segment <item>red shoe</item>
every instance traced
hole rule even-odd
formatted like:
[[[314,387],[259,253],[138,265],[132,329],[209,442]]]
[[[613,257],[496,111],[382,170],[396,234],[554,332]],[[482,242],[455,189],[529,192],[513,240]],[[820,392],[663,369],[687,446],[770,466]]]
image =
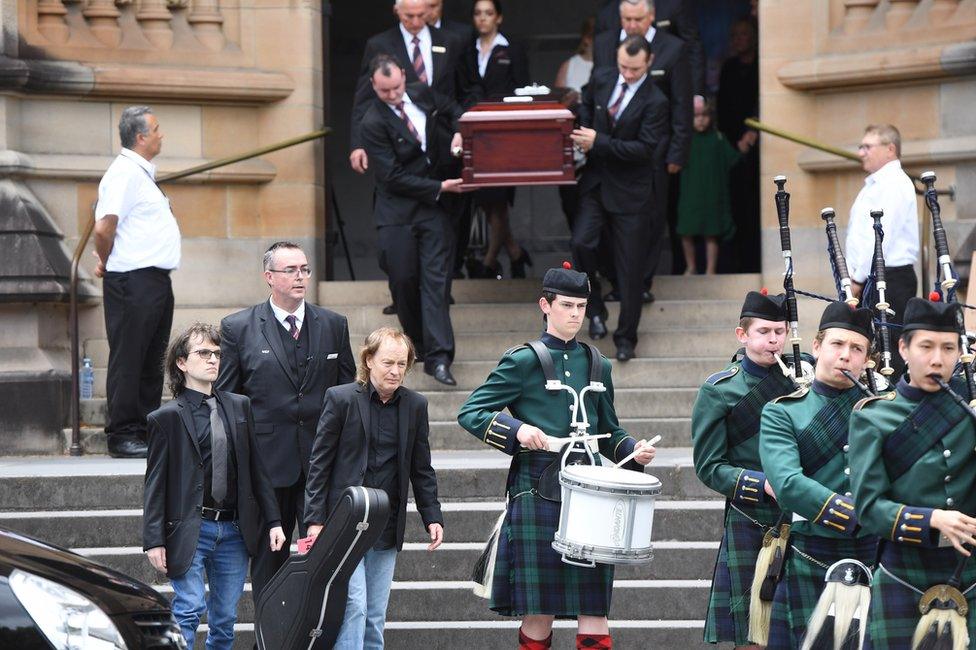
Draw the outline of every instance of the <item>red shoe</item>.
[[[576,639],[576,645],[577,649],[598,650],[608,650],[612,649],[612,641],[610,635],[594,634],[577,634]]]
[[[519,650],[545,650],[551,647],[552,637],[552,633],[544,640],[538,640],[532,639],[524,634],[519,627]]]

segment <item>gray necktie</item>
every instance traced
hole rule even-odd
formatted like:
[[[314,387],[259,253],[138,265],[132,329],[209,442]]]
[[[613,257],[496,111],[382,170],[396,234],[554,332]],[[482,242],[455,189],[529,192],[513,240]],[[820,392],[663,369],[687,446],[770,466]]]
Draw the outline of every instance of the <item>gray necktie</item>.
[[[213,396],[205,400],[210,409],[212,474],[211,481],[211,494],[214,500],[218,505],[222,504],[227,492],[227,440],[225,428],[217,407],[217,401]]]

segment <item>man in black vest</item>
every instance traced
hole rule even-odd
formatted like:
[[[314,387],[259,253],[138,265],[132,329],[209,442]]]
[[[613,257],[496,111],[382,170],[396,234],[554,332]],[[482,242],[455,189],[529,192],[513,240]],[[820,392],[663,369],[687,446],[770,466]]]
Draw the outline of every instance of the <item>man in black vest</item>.
[[[217,389],[249,396],[253,409],[258,449],[274,487],[285,535],[289,542],[297,521],[300,535],[304,536],[304,492],[311,449],[326,390],[333,386],[351,382],[355,375],[355,365],[350,346],[347,321],[344,316],[307,302],[305,294],[311,272],[305,253],[295,243],[279,242],[272,245],[264,255],[264,277],[271,290],[270,299],[224,318],[221,323],[221,350],[223,355]],[[263,545],[252,563],[253,596],[256,602],[261,590],[289,556],[287,543],[282,550],[273,553]]]

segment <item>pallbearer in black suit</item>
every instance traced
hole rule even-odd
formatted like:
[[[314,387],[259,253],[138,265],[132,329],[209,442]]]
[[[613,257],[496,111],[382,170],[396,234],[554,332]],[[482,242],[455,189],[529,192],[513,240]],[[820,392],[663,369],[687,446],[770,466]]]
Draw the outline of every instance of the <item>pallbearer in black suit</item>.
[[[476,0],[473,7],[473,22],[477,35],[466,46],[460,67],[460,82],[464,108],[468,108],[482,101],[513,95],[515,89],[529,84],[528,60],[523,49],[499,31],[503,20],[501,0]],[[503,245],[509,255],[512,278],[525,278],[525,264],[532,265],[528,254],[513,237],[509,224],[509,207],[514,201],[515,189],[510,187],[479,189],[474,195],[473,202],[484,210],[490,227],[488,248],[480,264],[475,263],[470,266],[472,277],[501,277],[502,273],[497,257]]]
[[[455,101],[431,91],[424,83],[406,84],[406,75],[395,59],[386,55],[378,55],[370,65],[374,98],[363,119],[362,130],[364,142],[376,174],[376,191],[374,210],[381,260],[390,277],[390,285],[400,323],[407,335],[419,345],[418,357],[424,358],[424,370],[442,384],[456,385],[450,369],[454,354],[454,336],[449,314],[447,297],[453,239],[441,201],[442,193],[460,192],[461,178],[438,181],[435,170],[443,150],[461,149],[461,136],[456,129],[461,110]],[[454,133],[450,147],[443,147],[438,140],[443,129],[438,126],[438,121],[446,121]]]
[[[346,317],[305,301],[306,289],[311,273],[305,253],[294,243],[277,242],[267,250],[263,259],[264,277],[271,290],[270,299],[224,318],[221,323],[221,350],[223,357],[217,389],[249,396],[254,413],[257,447],[274,487],[286,538],[290,540],[297,521],[300,535],[304,536],[303,514],[305,483],[315,428],[326,389],[351,381],[355,374]],[[255,601],[263,587],[289,556],[287,544],[284,549],[273,553],[263,545],[252,563],[252,581]]]
[[[443,16],[444,0],[427,0],[428,11],[426,21],[429,27],[441,30],[446,34],[454,38],[458,47],[455,51],[455,55],[459,56],[467,44],[475,38],[475,33],[471,24],[450,19]]]
[[[617,328],[614,334],[618,360],[625,361],[634,357],[641,310],[642,277],[645,267],[647,232],[658,208],[653,177],[655,153],[668,128],[667,99],[649,79],[648,72],[653,60],[649,44],[642,35],[626,38],[617,51],[617,70],[605,69],[597,71],[584,91],[579,114],[580,128],[573,131],[573,143],[587,154],[587,162],[579,183],[580,207],[571,242],[577,266],[591,276],[592,290],[586,313],[590,318],[590,335],[596,339],[606,333],[606,313],[599,282],[595,277],[601,233],[606,225],[610,230],[614,258],[616,262],[621,305]]]

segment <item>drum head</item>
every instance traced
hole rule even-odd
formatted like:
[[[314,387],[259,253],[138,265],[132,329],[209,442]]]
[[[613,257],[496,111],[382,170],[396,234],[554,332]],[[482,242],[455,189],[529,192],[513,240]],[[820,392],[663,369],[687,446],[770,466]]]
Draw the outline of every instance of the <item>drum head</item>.
[[[568,479],[582,483],[610,488],[660,490],[661,482],[654,476],[639,472],[617,468],[600,466],[578,465],[564,467],[562,472]]]

